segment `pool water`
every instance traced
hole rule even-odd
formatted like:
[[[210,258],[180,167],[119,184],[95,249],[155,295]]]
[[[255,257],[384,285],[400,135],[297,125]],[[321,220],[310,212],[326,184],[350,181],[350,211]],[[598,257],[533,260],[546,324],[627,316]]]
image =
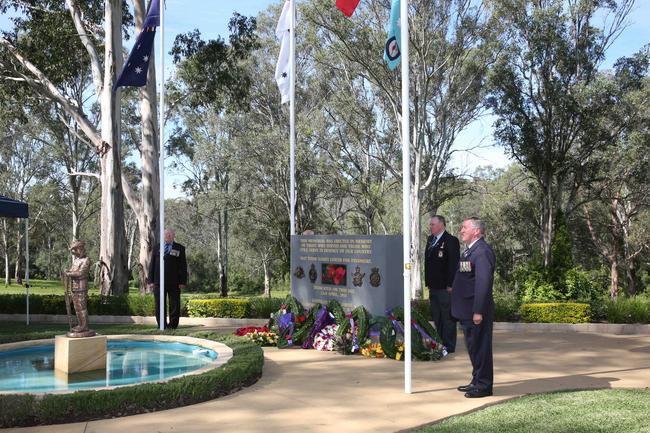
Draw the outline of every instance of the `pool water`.
[[[54,370],[54,345],[42,345],[26,348],[0,352],[0,392],[44,392],[89,389],[127,385],[168,379],[191,372],[216,363],[217,353],[213,350],[194,345],[171,342],[114,340],[108,340],[107,369],[80,373],[67,374]]]

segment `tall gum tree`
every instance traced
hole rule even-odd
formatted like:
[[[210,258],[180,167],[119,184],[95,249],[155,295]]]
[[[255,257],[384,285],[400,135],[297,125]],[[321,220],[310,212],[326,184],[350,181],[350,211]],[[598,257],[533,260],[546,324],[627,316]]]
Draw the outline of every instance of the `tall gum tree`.
[[[101,1],[97,0],[80,5],[76,0],[66,0],[65,7],[70,17],[64,21],[59,2],[51,1],[25,1],[1,0],[0,8],[4,11],[13,6],[29,18],[50,14],[58,20],[59,28],[54,21],[49,36],[60,34],[61,25],[73,27],[90,61],[89,67],[100,109],[100,131],[95,127],[84,111],[85,107],[79,105],[57,86],[57,80],[49,78],[57,73],[47,61],[40,64],[35,63],[43,58],[30,47],[38,37],[48,36],[47,32],[39,33],[33,29],[23,34],[16,32],[13,38],[5,32],[0,39],[2,76],[8,79],[27,85],[43,97],[60,105],[76,123],[95,149],[100,159],[101,207],[100,238],[100,290],[102,294],[120,294],[126,292],[128,285],[128,270],[126,244],[123,216],[124,211],[121,172],[120,115],[120,91],[113,92],[112,87],[122,63],[122,30],[124,7],[122,0],[107,0],[103,2],[103,15],[99,15]],[[56,39],[36,41],[44,47],[50,44],[61,49],[70,43],[69,37],[65,42]],[[98,47],[102,41],[104,54],[102,63]],[[33,62],[24,51],[34,58]]]
[[[358,72],[381,98],[378,117],[391,120],[391,129],[410,136],[411,173],[402,173],[400,156],[378,153],[380,162],[386,165],[396,179],[411,175],[411,255],[414,275],[420,275],[422,258],[421,249],[423,230],[420,219],[427,212],[434,213],[443,200],[443,185],[450,172],[449,163],[458,134],[480,115],[484,106],[485,85],[489,68],[495,61],[498,46],[495,37],[499,27],[491,19],[491,12],[482,1],[460,0],[414,0],[409,3],[410,64],[411,104],[408,109],[411,120],[411,131],[400,131],[402,112],[399,71],[389,71],[381,56],[386,39],[385,25],[390,8],[390,1],[376,0],[360,4],[352,19],[347,19],[328,2],[321,0],[304,5],[304,18],[322,29],[323,39],[340,63],[355,64]],[[411,290],[415,298],[423,297],[421,279],[413,277]],[[399,151],[399,147],[393,146],[391,152]],[[329,59],[318,59],[326,63]]]
[[[589,182],[593,173],[592,154],[610,143],[615,135],[604,130],[598,123],[599,117],[610,108],[611,100],[592,87],[607,49],[625,26],[626,18],[634,2],[630,0],[615,2],[600,0],[494,0],[496,14],[505,25],[504,37],[509,47],[500,58],[492,76],[490,106],[497,118],[495,125],[495,138],[525,169],[538,185],[541,196],[541,219],[539,225],[540,251],[544,268],[550,269],[553,264],[552,250],[559,212],[569,216],[577,207],[576,196],[580,186]],[[593,25],[599,12],[607,18],[601,28]]]

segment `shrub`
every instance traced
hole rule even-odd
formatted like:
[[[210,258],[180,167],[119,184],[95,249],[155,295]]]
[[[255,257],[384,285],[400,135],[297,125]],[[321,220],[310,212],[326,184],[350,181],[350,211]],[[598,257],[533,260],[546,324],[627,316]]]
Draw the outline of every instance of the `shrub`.
[[[263,318],[265,319],[270,318],[271,314],[279,310],[281,307],[283,301],[279,298],[258,297],[248,298],[250,305],[250,318]]]
[[[506,322],[517,321],[520,303],[515,294],[511,292],[503,292],[499,291],[494,293],[495,311],[495,321]]]
[[[132,295],[102,297],[98,295],[90,295],[88,299],[88,310],[90,315],[115,315],[138,316],[155,316],[155,299],[153,295],[130,294]],[[30,314],[42,314],[59,315],[66,314],[65,299],[64,295],[30,295]],[[16,294],[1,294],[0,299],[0,314],[24,314],[26,309],[25,296]],[[187,299],[181,298],[181,313],[186,316],[187,306]]]
[[[620,297],[615,301],[610,299],[605,302],[605,317],[608,322],[613,323],[650,323],[650,298],[643,296],[637,296],[629,298]]]
[[[260,278],[255,278],[243,272],[230,272],[228,276],[228,284],[229,292],[235,292],[241,295],[255,295],[263,292],[263,283]]]
[[[585,323],[589,322],[591,313],[589,304],[577,303],[541,303],[537,304],[522,304],[519,311],[522,322],[551,323]]]
[[[44,424],[49,424],[115,417],[166,409],[193,404],[226,395],[255,382],[261,377],[264,360],[262,350],[254,343],[242,337],[226,336],[208,332],[189,333],[191,337],[209,339],[222,342],[233,348],[233,356],[225,365],[198,375],[192,375],[174,379],[168,382],[144,384],[105,390],[89,391],[80,391],[68,394],[48,394],[39,399],[29,395],[0,395],[0,428]],[[178,330],[174,334],[187,335],[182,331]]]
[[[232,318],[246,318],[250,317],[250,302],[245,299],[239,299],[222,298],[218,299],[196,300],[189,300],[188,305],[188,317],[209,317]]]
[[[153,315],[155,310],[154,307],[154,297],[150,295],[144,296],[137,294],[131,295],[102,297],[98,295],[90,295],[88,299],[88,306],[89,314],[96,315]],[[66,314],[65,299],[63,295],[30,295],[30,314]],[[24,295],[12,294],[4,294],[0,296],[0,313],[7,314],[24,314],[26,308]]]

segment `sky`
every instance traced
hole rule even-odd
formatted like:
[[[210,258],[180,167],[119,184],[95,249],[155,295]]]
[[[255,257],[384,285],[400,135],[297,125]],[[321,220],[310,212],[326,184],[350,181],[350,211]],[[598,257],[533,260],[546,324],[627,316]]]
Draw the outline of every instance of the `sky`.
[[[284,0],[240,0],[236,2],[227,0],[167,0],[166,19],[166,28],[165,32],[170,44],[176,34],[183,33],[198,28],[205,39],[216,38],[219,34],[226,39],[228,34],[228,22],[234,11],[246,16],[255,15],[265,10],[272,4],[281,4]],[[477,167],[490,165],[496,168],[502,168],[508,165],[511,161],[502,148],[495,146],[492,140],[494,116],[486,115],[474,122],[458,136],[451,164],[460,173],[472,173]],[[617,58],[634,54],[645,44],[650,43],[650,0],[636,0],[636,5],[629,19],[629,25],[612,46],[603,65],[604,68],[611,68]]]
[[[213,39],[221,36],[226,40],[228,35],[228,23],[234,11],[247,16],[256,16],[273,4],[281,4],[284,0],[166,0],[165,17],[165,52],[168,53],[175,36],[198,28],[204,39]],[[460,173],[472,173],[476,167],[490,165],[496,168],[505,167],[510,162],[503,149],[492,145],[492,125],[494,118],[490,116],[484,116],[473,123],[458,136],[455,147],[458,151],[454,153],[451,164]],[[603,68],[611,68],[617,58],[633,54],[650,41],[650,0],[636,0],[636,4],[629,18],[629,25],[613,44],[608,52]],[[174,185],[183,179],[173,175],[166,178],[166,198],[179,197],[181,194],[178,188],[174,189]],[[172,71],[170,55],[166,54],[165,59],[165,75],[169,76]],[[10,22],[6,16],[0,16],[0,29],[8,29]],[[156,60],[159,64],[159,48],[160,38],[157,37]]]

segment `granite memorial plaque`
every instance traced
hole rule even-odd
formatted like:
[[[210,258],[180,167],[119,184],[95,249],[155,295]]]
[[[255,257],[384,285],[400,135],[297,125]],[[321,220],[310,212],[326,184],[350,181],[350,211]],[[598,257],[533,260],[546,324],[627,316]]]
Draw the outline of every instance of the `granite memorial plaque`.
[[[339,301],[345,310],[349,311],[359,305],[363,305],[374,315],[384,315],[387,308],[393,308],[403,303],[403,248],[401,235],[293,235],[291,241],[291,268],[293,272],[291,293],[306,307],[319,303],[324,304],[333,299]]]

